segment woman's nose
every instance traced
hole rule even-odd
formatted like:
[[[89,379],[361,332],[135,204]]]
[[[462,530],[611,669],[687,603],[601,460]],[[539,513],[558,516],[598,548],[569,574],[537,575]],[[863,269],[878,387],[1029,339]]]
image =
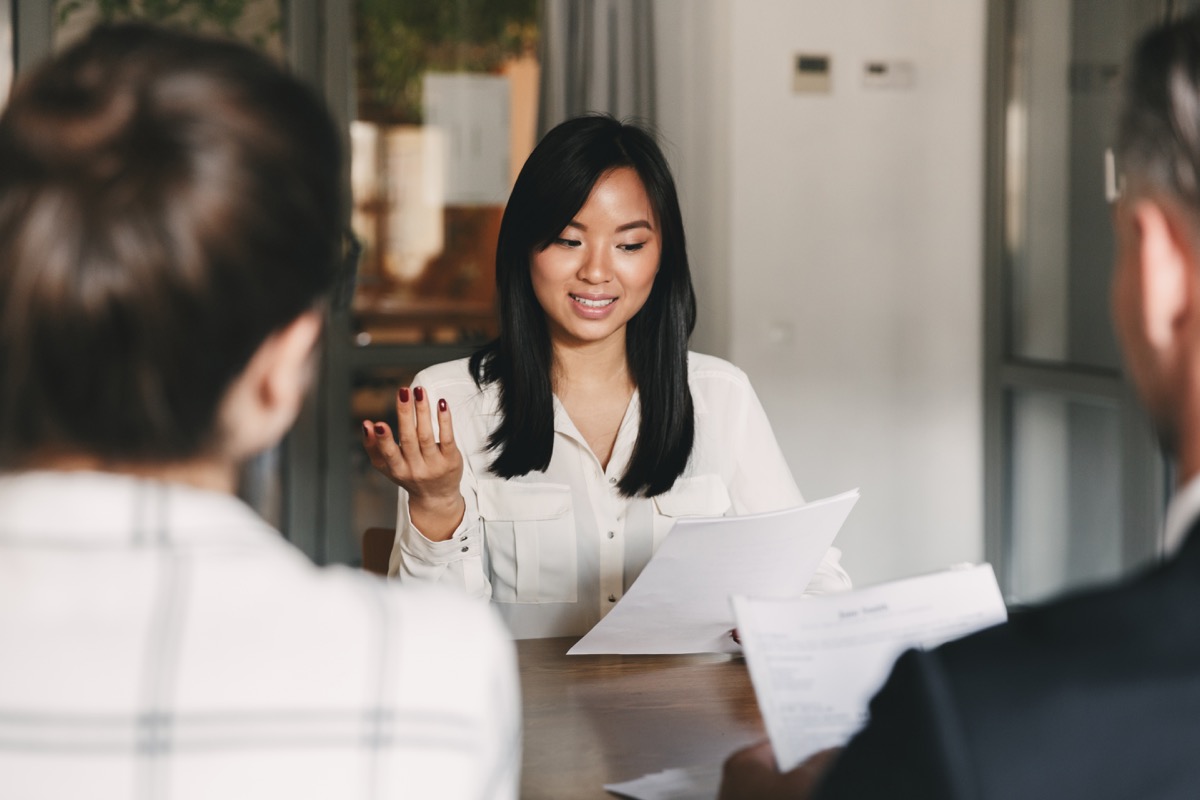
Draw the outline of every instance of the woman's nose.
[[[611,255],[602,248],[597,251],[591,251],[586,254],[580,266],[578,277],[585,282],[593,284],[604,284],[612,278],[612,270]]]

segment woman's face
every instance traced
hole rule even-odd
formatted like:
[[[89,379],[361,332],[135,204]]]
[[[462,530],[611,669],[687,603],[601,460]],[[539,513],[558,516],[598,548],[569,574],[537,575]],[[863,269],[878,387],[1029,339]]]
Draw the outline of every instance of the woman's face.
[[[641,309],[649,296],[659,265],[661,246],[658,226],[647,192],[634,169],[622,166],[599,177],[583,207],[550,245],[532,255],[531,272],[534,292],[546,316],[551,339],[557,345],[576,346],[619,338],[623,347],[626,323]]]

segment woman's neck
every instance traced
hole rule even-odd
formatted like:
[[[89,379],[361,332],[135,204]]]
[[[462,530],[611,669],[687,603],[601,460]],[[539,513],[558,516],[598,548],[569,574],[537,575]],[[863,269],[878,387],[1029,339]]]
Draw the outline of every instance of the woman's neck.
[[[585,392],[602,391],[609,394],[617,393],[628,394],[634,387],[634,381],[628,366],[626,350],[623,339],[593,343],[575,347],[555,344],[553,348],[553,390],[560,396]]]
[[[555,348],[554,390],[566,413],[597,459],[602,469],[607,469],[614,450],[617,437],[635,388],[627,363],[624,343],[621,339],[619,348],[602,343],[591,343],[581,348]]]

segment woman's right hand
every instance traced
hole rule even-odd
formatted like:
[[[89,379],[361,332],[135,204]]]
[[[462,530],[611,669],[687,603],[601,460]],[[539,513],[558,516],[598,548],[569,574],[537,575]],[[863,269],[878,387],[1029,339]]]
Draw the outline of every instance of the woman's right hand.
[[[408,492],[410,518],[414,526],[430,541],[443,541],[449,538],[462,520],[466,507],[459,488],[463,472],[463,459],[455,442],[450,411],[444,399],[438,401],[439,439],[434,437],[429,400],[422,387],[402,388],[397,392],[398,443],[386,422],[363,421],[364,445],[373,467]]]

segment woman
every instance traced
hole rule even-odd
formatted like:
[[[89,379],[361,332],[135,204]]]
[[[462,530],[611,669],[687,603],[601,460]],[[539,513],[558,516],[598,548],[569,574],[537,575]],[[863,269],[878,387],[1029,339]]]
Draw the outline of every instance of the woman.
[[[679,516],[762,513],[803,503],[761,406],[743,373],[725,361],[687,351],[696,312],[677,195],[665,158],[650,134],[602,115],[567,120],[547,134],[529,157],[516,182],[502,222],[496,256],[501,335],[469,359],[430,367],[397,394],[399,445],[386,424],[364,421],[365,444],[373,465],[400,486],[399,519],[390,572],[407,578],[451,582],[493,600],[517,638],[582,635],[621,597]],[[807,589],[824,592],[850,586],[832,547]]]
[[[96,29],[19,80],[0,119],[0,724],[0,795],[6,798],[282,798],[308,800],[396,797],[511,800],[519,795],[520,727],[516,666],[509,634],[488,607],[434,587],[385,586],[355,570],[317,568],[233,494],[244,463],[282,438],[299,412],[313,374],[324,306],[337,278],[342,230],[339,129],[315,95],[265,56],[239,44],[128,24]],[[456,689],[431,698],[410,689],[449,680]]]

